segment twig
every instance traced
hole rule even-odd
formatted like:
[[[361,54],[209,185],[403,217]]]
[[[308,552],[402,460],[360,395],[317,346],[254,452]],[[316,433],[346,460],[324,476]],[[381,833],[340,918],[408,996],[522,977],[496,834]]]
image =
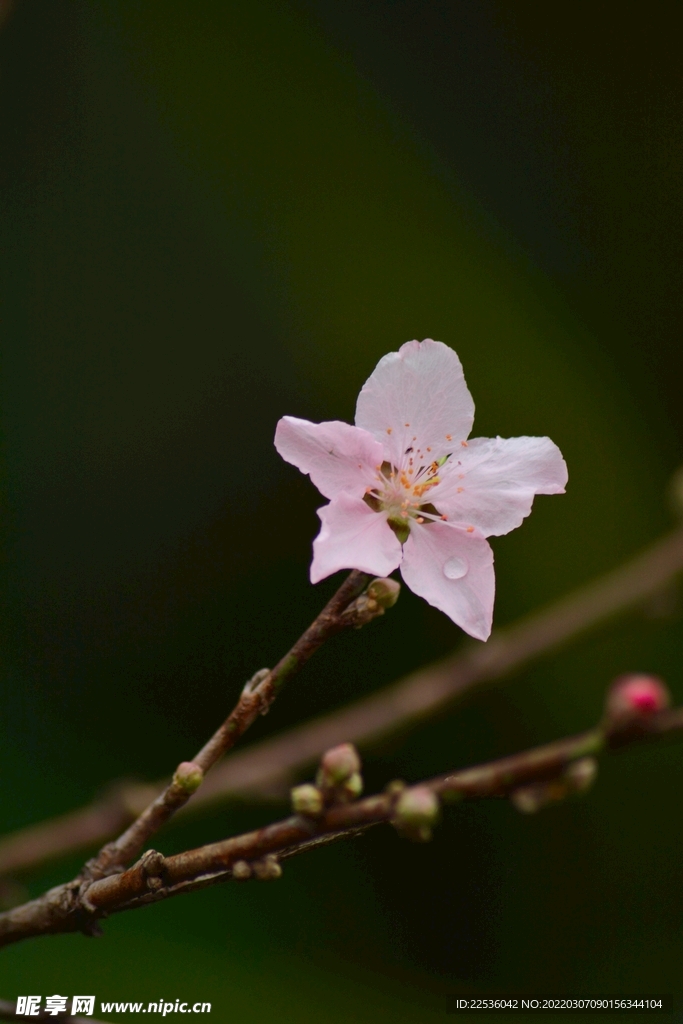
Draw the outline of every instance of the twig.
[[[285,656],[270,670],[265,669],[256,673],[244,688],[235,708],[191,762],[185,762],[190,771],[182,774],[180,765],[173,779],[116,840],[103,847],[96,856],[86,864],[82,875],[86,883],[120,870],[140,853],[154,834],[189,800],[213,765],[232,747],[258,717],[267,713],[281,688],[302,667],[327,639],[349,625],[361,625],[384,611],[383,607],[367,599],[359,605],[362,593],[371,579],[370,575],[353,570],[322,611]]]
[[[82,931],[96,933],[98,920],[110,914],[139,907],[232,878],[270,878],[280,875],[279,859],[292,856],[328,841],[348,837],[375,825],[397,820],[399,803],[406,794],[428,791],[444,803],[466,798],[514,797],[526,788],[569,779],[572,766],[589,763],[600,751],[617,749],[647,738],[655,738],[683,731],[683,706],[625,723],[612,731],[601,727],[489,763],[449,773],[408,788],[400,783],[391,783],[384,792],[355,802],[331,805],[317,818],[295,815],[261,829],[168,857],[150,850],[131,869],[93,882],[84,893],[79,879],[55,888],[33,901],[0,915],[0,946],[38,935]]]
[[[503,630],[496,630],[486,646],[469,647],[341,709],[320,717],[238,753],[217,767],[197,794],[188,810],[236,797],[247,797],[284,787],[293,775],[315,762],[323,751],[346,739],[365,747],[396,730],[416,726],[477,686],[505,676],[536,656],[542,655],[656,594],[683,570],[683,530],[679,529],[662,539],[616,570]],[[149,802],[150,786],[124,783],[88,807],[10,835],[0,842],[0,875],[32,867],[47,860],[102,842],[126,826]],[[157,793],[165,783],[156,784]]]

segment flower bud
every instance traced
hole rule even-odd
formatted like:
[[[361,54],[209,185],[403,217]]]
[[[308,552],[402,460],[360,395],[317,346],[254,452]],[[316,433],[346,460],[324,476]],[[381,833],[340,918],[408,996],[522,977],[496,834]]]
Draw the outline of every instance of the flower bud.
[[[275,854],[269,854],[259,860],[254,862],[251,866],[255,877],[259,880],[273,880],[282,877],[282,869]]]
[[[346,742],[329,750],[322,757],[317,782],[324,788],[329,788],[346,782],[351,776],[360,771],[361,765],[360,758],[354,746]]]
[[[143,869],[145,874],[149,876],[159,876],[163,872],[165,864],[165,857],[158,851],[151,849],[144,853],[140,859],[140,865]]]
[[[315,817],[321,814],[324,804],[322,792],[316,786],[309,784],[303,784],[295,787],[291,791],[291,801],[293,813],[311,817]]]
[[[400,583],[390,578],[377,578],[372,580],[367,589],[367,594],[369,598],[377,602],[380,607],[386,609],[394,606],[399,598],[401,588]]]
[[[406,837],[418,841],[428,841],[431,837],[431,827],[439,820],[440,806],[437,796],[426,786],[415,786],[404,790],[399,796],[396,802],[392,822],[399,832]]]
[[[186,793],[188,796],[192,794],[199,788],[202,783],[204,776],[202,768],[194,762],[190,761],[179,764],[174,775],[173,780],[174,784]]]
[[[597,775],[598,763],[594,757],[584,757],[570,763],[557,778],[538,782],[519,787],[510,794],[510,800],[517,810],[525,814],[533,814],[544,808],[560,802],[570,796],[584,793],[591,787]]]
[[[547,785],[531,785],[519,787],[510,794],[510,800],[513,805],[520,813],[527,814],[533,814],[554,801]]]
[[[233,878],[238,881],[246,881],[252,877],[252,869],[246,860],[238,860],[233,865],[231,871]]]
[[[608,693],[605,711],[607,720],[611,723],[627,721],[644,717],[667,708],[670,703],[670,694],[664,683],[657,676],[642,674],[628,674],[617,678]]]
[[[359,797],[363,790],[363,780],[362,776],[359,772],[355,772],[339,787],[341,799],[350,802]]]
[[[567,784],[569,791],[578,794],[586,792],[594,784],[598,771],[598,763],[595,757],[584,757],[573,762],[569,765],[564,774],[564,778]]]

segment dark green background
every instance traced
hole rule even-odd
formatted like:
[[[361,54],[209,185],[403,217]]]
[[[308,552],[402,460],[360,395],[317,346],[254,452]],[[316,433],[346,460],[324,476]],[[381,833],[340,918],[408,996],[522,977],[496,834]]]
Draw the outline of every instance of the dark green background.
[[[681,80],[673,5],[389,0],[252,0],[248,3],[22,0],[3,27],[1,91],[6,634],[1,704],[2,829],[7,831],[79,805],[115,776],[158,777],[196,749],[255,668],[273,663],[319,608],[335,581],[311,588],[306,576],[320,497],[271,447],[280,415],[351,419],[357,391],[381,355],[413,337],[435,336],[459,351],[478,408],[474,434],[549,434],[566,455],[571,481],[566,497],[541,500],[522,530],[495,541],[500,625],[611,566],[670,525],[664,492],[681,453]],[[209,999],[217,1021],[429,1021],[443,1018],[443,993],[460,991],[682,991],[681,748],[673,745],[628,752],[605,763],[596,789],[586,798],[526,819],[502,801],[450,809],[431,846],[413,846],[386,830],[287,864],[277,885],[226,886],[107,922],[105,938],[51,937],[5,950],[0,958],[0,995],[94,992],[101,999]],[[643,669],[663,673],[680,700],[680,620],[635,615],[522,672],[507,684],[366,757],[370,787],[397,776],[413,779],[584,728],[599,716],[605,686],[618,672]],[[390,681],[460,643],[458,629],[406,592],[386,620],[329,645],[251,735],[254,740]],[[167,834],[166,852],[266,821],[282,807],[230,809]],[[76,859],[24,881],[35,893],[77,869]]]

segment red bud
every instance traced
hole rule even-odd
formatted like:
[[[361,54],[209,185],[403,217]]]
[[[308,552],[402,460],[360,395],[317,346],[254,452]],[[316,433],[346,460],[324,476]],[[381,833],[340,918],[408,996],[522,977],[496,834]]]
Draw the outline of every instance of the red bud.
[[[670,694],[662,680],[655,676],[643,674],[628,674],[617,678],[609,691],[606,704],[607,717],[612,720],[620,720],[646,716],[667,708],[670,703]]]

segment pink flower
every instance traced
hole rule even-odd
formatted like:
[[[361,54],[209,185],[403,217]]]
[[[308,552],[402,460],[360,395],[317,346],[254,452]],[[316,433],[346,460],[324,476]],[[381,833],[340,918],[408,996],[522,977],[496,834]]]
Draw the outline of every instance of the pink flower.
[[[330,502],[318,511],[323,526],[315,541],[310,576],[314,583],[341,569],[356,569],[384,577],[399,567],[408,587],[445,613],[471,636],[485,640],[491,631],[495,586],[492,550],[485,537],[505,534],[518,526],[530,512],[535,494],[563,493],[568,473],[559,449],[549,438],[467,439],[473,423],[474,407],[457,353],[441,343],[427,338],[424,342],[410,341],[382,358],[358,395],[355,426],[337,421],[316,424],[290,416],[279,420],[274,441],[280,455],[307,475]]]

